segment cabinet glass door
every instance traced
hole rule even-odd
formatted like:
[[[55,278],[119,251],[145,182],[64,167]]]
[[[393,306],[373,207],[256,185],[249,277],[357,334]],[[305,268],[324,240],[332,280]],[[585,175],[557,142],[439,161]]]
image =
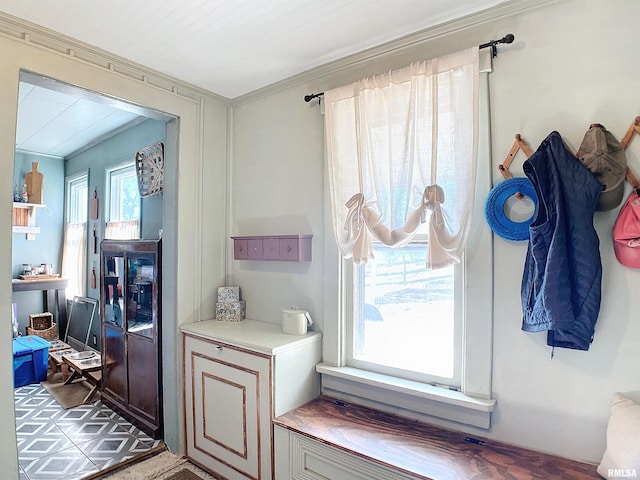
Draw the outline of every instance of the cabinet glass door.
[[[153,298],[153,283],[155,279],[155,271],[156,267],[153,255],[135,254],[127,257],[127,331],[144,336],[153,337],[153,320],[154,305],[157,300]]]
[[[125,273],[124,268],[124,258],[121,256],[108,254],[104,256],[104,263],[103,267],[104,275],[104,321],[108,324],[123,328],[123,321],[124,301],[123,293],[124,277]]]

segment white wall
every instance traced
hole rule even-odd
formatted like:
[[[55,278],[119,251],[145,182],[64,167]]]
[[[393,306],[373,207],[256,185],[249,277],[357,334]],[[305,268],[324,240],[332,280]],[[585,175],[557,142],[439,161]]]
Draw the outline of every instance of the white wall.
[[[280,323],[282,307],[295,306],[308,310],[314,320],[323,318],[322,259],[323,237],[323,173],[322,150],[323,134],[322,119],[316,108],[311,108],[301,100],[307,91],[302,86],[259,100],[234,109],[231,206],[231,222],[229,236],[271,234],[312,234],[312,261],[297,263],[273,262],[230,261],[231,283],[241,286],[242,297],[247,301],[247,317],[274,323]],[[228,251],[231,256],[233,249],[228,238]]]
[[[214,306],[210,300],[211,292],[224,281],[224,237],[225,201],[227,108],[222,99],[151,72],[147,72],[118,58],[79,43],[67,44],[58,38],[36,28],[17,24],[0,14],[0,141],[0,169],[10,173],[13,169],[19,73],[23,69],[171,114],[179,119],[168,123],[163,223],[163,346],[165,429],[165,441],[173,451],[181,451],[183,434],[181,347],[179,325],[211,316]],[[18,478],[17,454],[13,408],[13,375],[10,343],[11,335],[10,321],[0,324],[0,386],[0,407],[3,411],[0,433],[0,462],[3,466],[3,478]],[[0,311],[5,318],[10,318],[11,294],[11,229],[12,175],[0,175],[0,203],[4,208],[0,220]]]
[[[564,0],[491,21],[482,15],[475,26],[463,20],[437,30],[433,38],[382,55],[380,48],[357,58],[356,63],[340,62],[333,71],[329,66],[280,87],[243,99],[234,111],[230,218],[228,235],[313,233],[313,262],[295,265],[258,262],[229,261],[227,282],[241,286],[250,318],[278,323],[281,308],[293,303],[310,310],[320,328],[333,319],[323,305],[335,302],[336,279],[324,271],[323,237],[333,233],[324,227],[323,196],[323,120],[318,107],[303,102],[303,94],[321,91],[416,60],[440,55],[512,33],[516,39],[512,46],[501,46],[490,77],[491,89],[493,169],[495,182],[502,180],[496,166],[504,160],[516,133],[521,133],[534,150],[550,131],[558,129],[569,146],[576,150],[591,122],[600,122],[621,139],[635,115],[640,115],[640,63],[636,61],[640,35],[640,3],[632,0]],[[553,360],[544,335],[521,332],[520,284],[527,245],[494,238],[494,295],[493,390],[497,403],[490,430],[478,434],[577,459],[598,462],[605,445],[605,431],[610,399],[614,391],[640,391],[640,323],[632,313],[640,311],[640,295],[634,295],[640,272],[619,265],[612,253],[610,233],[617,211],[595,214],[595,224],[600,236],[604,274],[602,286],[603,300],[594,343],[587,353],[556,348]],[[522,176],[523,157],[518,155],[511,170]],[[640,158],[633,152],[627,156],[640,173]],[[632,150],[640,153],[640,139],[636,139]]]

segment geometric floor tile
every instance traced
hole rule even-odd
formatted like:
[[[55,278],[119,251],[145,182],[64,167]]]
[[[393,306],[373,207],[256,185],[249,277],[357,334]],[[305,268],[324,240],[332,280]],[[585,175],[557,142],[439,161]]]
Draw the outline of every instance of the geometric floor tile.
[[[78,480],[112,467],[162,445],[162,441],[153,439],[99,401],[70,409],[63,409],[39,383],[16,388],[14,392],[17,443],[20,471],[20,480]]]
[[[58,451],[74,446],[74,444],[55,424],[51,423],[45,428],[37,430],[34,433],[26,435],[21,428],[17,430],[17,434],[19,446],[18,450],[20,458],[35,458],[50,455]]]
[[[145,442],[141,442],[133,436],[125,432],[118,434],[113,434],[103,438],[99,438],[77,446],[84,454],[88,458],[101,470],[103,470],[128,460],[150,449],[151,445]]]
[[[40,479],[45,480],[74,478],[79,472],[90,471],[96,474],[99,470],[77,447],[73,446],[72,447],[55,453],[51,455],[41,457],[21,462],[22,467],[30,480],[36,480]]]

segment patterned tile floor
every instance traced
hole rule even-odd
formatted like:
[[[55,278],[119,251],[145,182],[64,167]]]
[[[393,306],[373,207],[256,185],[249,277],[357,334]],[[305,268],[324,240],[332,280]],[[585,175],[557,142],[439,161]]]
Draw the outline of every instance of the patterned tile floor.
[[[21,480],[66,480],[81,479],[132,458],[161,444],[161,440],[154,440],[100,402],[100,401],[66,410],[62,408],[40,383],[16,388],[14,392],[18,454]]]

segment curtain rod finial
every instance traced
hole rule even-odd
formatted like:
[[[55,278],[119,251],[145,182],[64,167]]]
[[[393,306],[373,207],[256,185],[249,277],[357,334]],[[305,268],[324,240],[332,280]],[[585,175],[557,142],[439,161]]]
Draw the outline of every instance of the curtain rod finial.
[[[319,98],[319,102],[320,100],[321,102],[320,97],[324,95],[324,92],[320,92],[320,93],[309,94],[304,96],[304,99],[307,103],[316,98]]]

